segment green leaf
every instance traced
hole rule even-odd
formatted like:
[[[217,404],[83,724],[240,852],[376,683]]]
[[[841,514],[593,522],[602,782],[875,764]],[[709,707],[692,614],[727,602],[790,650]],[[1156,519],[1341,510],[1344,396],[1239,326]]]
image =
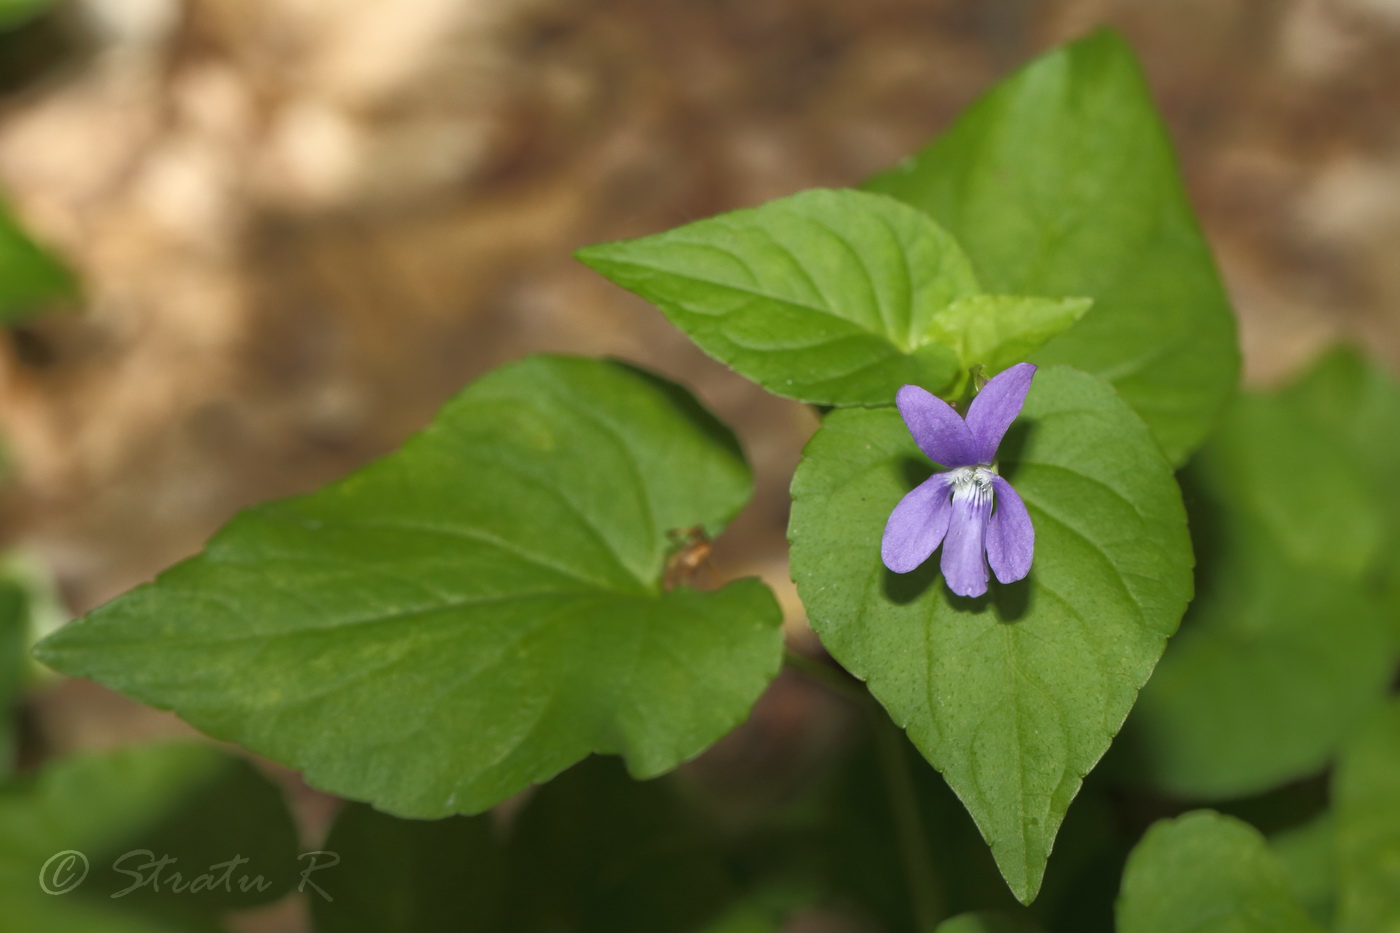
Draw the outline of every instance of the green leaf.
[[[880,542],[889,511],[930,469],[895,410],[833,411],[809,444],[793,482],[792,565],[800,594],[823,644],[843,666],[862,679],[961,798],[986,838],[1012,891],[1025,903],[1036,895],[1056,831],[1083,778],[1108,747],[1179,620],[1191,592],[1191,553],[1180,496],[1169,465],[1142,423],[1104,382],[1065,367],[1039,370],[1022,414],[1001,446],[1001,469],[1026,503],[1036,529],[1035,561],[1029,578],[972,601],[952,596],[941,581],[936,558],[908,576],[893,575],[881,565]]]
[[[1042,56],[983,96],[946,133],[906,163],[867,182],[867,189],[894,196],[925,211],[951,232],[969,256],[984,288],[995,293],[1091,297],[1095,305],[1079,325],[1049,343],[1032,360],[1070,364],[1107,378],[1145,420],[1172,460],[1178,463],[1205,437],[1234,385],[1238,367],[1234,320],[1215,267],[1184,195],[1168,140],[1133,54],[1114,33],[1101,32]]]
[[[983,376],[988,378],[1029,357],[1049,339],[1070,328],[1086,313],[1092,303],[1088,298],[1053,299],[1026,297],[981,295],[957,300],[935,316],[929,333],[932,337],[954,349],[962,363],[961,371],[964,375],[975,367],[981,367]],[[959,397],[963,388],[960,384],[946,394],[950,397]]]
[[[1364,476],[1351,471],[1350,451],[1332,448],[1317,434],[1315,421],[1304,417],[1289,400],[1244,393],[1232,401],[1221,422],[1220,429],[1193,464],[1224,509],[1257,526],[1263,537],[1279,546],[1295,565],[1320,568],[1354,578],[1359,576],[1374,562],[1384,534],[1383,518]]]
[[[91,678],[151,705],[173,709],[196,727],[302,770],[312,784],[402,815],[427,817],[480,811],[596,752],[621,754],[638,777],[654,776],[697,754],[743,719],[781,662],[780,611],[768,588],[755,579],[740,580],[714,592],[660,588],[673,532],[702,525],[713,534],[745,503],[752,481],[732,436],[680,388],[617,363],[538,356],[486,375],[446,406],[432,426],[393,455],[316,494],[250,509],[217,534],[204,552],[41,642],[39,658],[63,672]]]
[[[989,377],[1021,360],[1084,316],[1089,300],[982,295],[958,244],[926,215],[889,198],[851,190],[811,190],[755,208],[729,213],[649,237],[580,249],[578,258],[615,282],[655,303],[708,353],[778,395],[830,406],[889,405],[898,388],[910,382],[938,390],[964,386],[970,368],[978,366]]]
[[[1386,613],[1392,621],[1393,636],[1399,646],[1400,640],[1400,554],[1400,484],[1394,481],[1400,473],[1400,383],[1386,367],[1350,348],[1338,347],[1322,355],[1304,376],[1279,394],[1279,403],[1289,406],[1301,420],[1299,438],[1306,438],[1306,448],[1297,442],[1288,454],[1293,458],[1321,459],[1340,466],[1365,492],[1369,524],[1378,521],[1383,527],[1381,544],[1375,551],[1370,584],[1381,592],[1381,598],[1392,600]],[[1325,509],[1314,509],[1313,516],[1325,516]],[[1353,527],[1357,524],[1355,517],[1344,516]],[[1310,468],[1309,476],[1320,472]]]
[[[1368,485],[1373,501],[1381,505],[1387,523],[1400,526],[1400,485],[1393,480],[1400,471],[1400,382],[1382,365],[1350,347],[1336,347],[1321,355],[1303,376],[1277,395],[1280,403],[1289,407],[1306,426],[1307,448],[1295,437],[1288,460],[1328,459],[1354,469]]]
[[[1385,608],[1385,615],[1390,621],[1390,628],[1394,651],[1400,652],[1400,529],[1395,529],[1383,550],[1391,558],[1380,570],[1377,576],[1378,597]]]
[[[0,203],[0,325],[7,326],[20,323],[36,314],[45,304],[70,299],[76,296],[76,285],[71,274],[65,266],[26,235],[6,207]],[[33,10],[10,9],[0,6],[0,27]]]
[[[1376,507],[1381,474],[1350,466],[1365,460],[1362,436],[1346,441],[1360,409],[1349,404],[1325,404],[1318,393],[1294,391],[1277,396],[1243,395],[1231,405],[1216,436],[1202,449],[1186,474],[1202,563],[1202,583],[1181,635],[1173,642],[1145,690],[1131,725],[1158,784],[1180,795],[1213,800],[1254,794],[1321,769],[1366,712],[1380,702],[1393,675],[1395,655],[1389,611],[1378,595],[1358,582],[1380,556],[1383,510]],[[1384,422],[1367,420],[1378,433]],[[1378,434],[1378,447],[1390,443]]]
[[[1324,813],[1306,823],[1271,836],[1269,840],[1271,848],[1288,877],[1294,895],[1318,924],[1326,928],[1332,928],[1335,910],[1336,888],[1335,843],[1335,822],[1331,815]]]
[[[891,404],[897,388],[909,382],[941,390],[955,378],[958,361],[949,348],[932,341],[929,331],[936,314],[957,299],[980,293],[966,259],[952,238],[925,215],[889,198],[848,190],[811,190],[758,207],[720,215],[649,237],[588,247],[576,253],[580,260],[618,284],[653,302],[707,353],[776,394],[813,403],[842,406]]]
[[[1291,894],[1287,875],[1269,850],[1262,836],[1246,823],[1209,811],[1196,811],[1175,819],[1159,821],[1151,828],[1129,858],[1117,907],[1118,933],[1322,933]]]
[[[210,914],[269,903],[289,892],[298,875],[295,831],[278,790],[245,761],[205,744],[171,743],[67,759],[46,769],[34,782],[8,786],[0,795],[0,901],[5,902],[7,928],[81,933],[207,929]],[[192,890],[200,875],[223,877],[223,865],[236,857],[248,860],[228,868],[229,882]],[[80,853],[65,872],[55,857],[64,852]],[[80,877],[80,885],[60,894],[45,893],[40,878],[51,890],[67,888],[66,882]],[[153,875],[152,863],[167,856],[172,860]],[[120,894],[143,878],[147,884],[127,894]],[[245,892],[240,881],[251,879]]]
[[[1189,623],[1174,641],[1145,689],[1132,723],[1154,781],[1177,795],[1204,799],[1227,799],[1261,792],[1322,769],[1357,721],[1383,698],[1394,667],[1387,620],[1380,608],[1345,579],[1275,560],[1252,570],[1231,562],[1231,594],[1212,592],[1191,608]]]
[[[1342,755],[1333,783],[1338,877],[1338,933],[1393,933],[1400,918],[1400,700],[1393,700],[1370,720]]]
[[[55,5],[53,0],[0,0],[0,29],[9,29],[20,25]]]

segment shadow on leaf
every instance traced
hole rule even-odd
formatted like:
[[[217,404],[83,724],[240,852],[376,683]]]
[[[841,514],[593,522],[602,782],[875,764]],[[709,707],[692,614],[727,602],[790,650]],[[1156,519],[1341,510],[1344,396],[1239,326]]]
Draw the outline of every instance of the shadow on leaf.
[[[887,568],[882,569],[883,576],[882,587],[885,597],[892,602],[902,606],[919,599],[941,575],[935,555],[915,570],[904,574],[895,573]]]

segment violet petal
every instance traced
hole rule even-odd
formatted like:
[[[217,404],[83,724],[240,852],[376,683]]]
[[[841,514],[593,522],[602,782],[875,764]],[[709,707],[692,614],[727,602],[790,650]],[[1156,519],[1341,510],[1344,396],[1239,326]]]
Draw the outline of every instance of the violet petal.
[[[974,398],[969,407],[966,422],[974,439],[973,443],[974,463],[993,464],[1000,443],[1007,429],[1020,413],[1037,367],[1029,363],[1019,363],[994,376]]]
[[[952,500],[952,514],[942,551],[941,570],[949,587],[956,595],[968,597],[980,596],[987,591],[988,571],[984,553],[985,532],[992,504],[991,496],[964,495]]]
[[[999,581],[1004,584],[1014,582],[1027,576],[1031,567],[1034,545],[1034,529],[1024,503],[1009,483],[999,475],[992,478],[995,506],[988,525],[986,540],[986,553],[992,569]]]
[[[897,573],[908,573],[925,562],[942,541],[947,531],[952,512],[948,473],[936,473],[905,495],[890,514],[882,541],[882,558],[886,567]]]
[[[927,457],[936,463],[949,468],[976,464],[976,451],[973,435],[968,426],[952,407],[923,388],[913,385],[904,385],[895,396],[898,409],[915,441]]]

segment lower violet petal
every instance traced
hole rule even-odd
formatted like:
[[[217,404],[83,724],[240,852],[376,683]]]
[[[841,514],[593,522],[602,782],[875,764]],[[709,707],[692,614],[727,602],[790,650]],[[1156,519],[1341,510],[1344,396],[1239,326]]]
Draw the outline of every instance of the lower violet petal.
[[[946,581],[953,593],[966,597],[982,596],[987,590],[988,571],[984,553],[985,532],[992,504],[991,496],[966,494],[957,496],[952,501],[952,513],[941,559],[941,568]]]
[[[986,541],[986,554],[997,579],[1002,583],[1010,583],[1026,577],[1030,570],[1034,547],[1034,529],[1024,503],[1008,482],[1000,476],[994,476],[992,481],[995,492],[995,509],[988,525]]]
[[[896,573],[907,573],[917,568],[934,552],[947,532],[952,511],[948,473],[936,473],[927,480],[906,494],[890,514],[883,537],[881,552],[884,565]]]

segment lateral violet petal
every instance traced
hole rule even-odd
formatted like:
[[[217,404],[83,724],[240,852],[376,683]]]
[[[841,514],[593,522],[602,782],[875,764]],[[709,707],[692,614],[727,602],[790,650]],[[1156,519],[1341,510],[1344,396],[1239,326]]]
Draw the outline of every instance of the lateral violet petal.
[[[906,573],[915,569],[928,559],[943,540],[948,528],[952,510],[948,473],[936,473],[905,495],[890,514],[882,541],[881,554],[885,566],[897,573]]]
[[[1010,483],[997,474],[991,480],[994,490],[994,509],[987,528],[986,551],[989,562],[997,580],[1004,584],[1014,582],[1026,577],[1031,567],[1034,547],[1034,529],[1025,505]]]
[[[973,437],[973,451],[976,463],[989,464],[994,462],[999,445],[1007,429],[1020,413],[1037,367],[1030,363],[1019,363],[994,376],[974,398],[968,409],[966,423]]]
[[[968,426],[952,407],[923,388],[913,385],[905,385],[897,392],[896,401],[898,409],[915,441],[926,456],[936,463],[949,468],[976,464],[976,451],[973,435]]]
[[[988,571],[984,553],[986,527],[992,504],[991,496],[956,496],[952,502],[952,514],[942,552],[941,569],[949,588],[959,596],[972,597],[981,596],[987,591]]]

